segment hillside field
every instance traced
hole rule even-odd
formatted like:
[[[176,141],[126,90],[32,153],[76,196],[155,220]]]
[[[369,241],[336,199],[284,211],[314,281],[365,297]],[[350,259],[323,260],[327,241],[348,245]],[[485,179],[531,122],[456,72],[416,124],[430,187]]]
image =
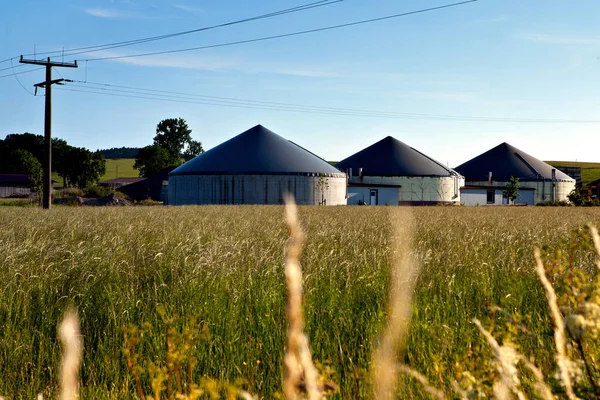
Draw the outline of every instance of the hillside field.
[[[576,167],[580,167],[581,171],[582,183],[586,185],[595,180],[600,179],[600,163],[582,162],[556,161],[545,161],[549,164],[555,166]]]
[[[146,333],[136,351],[143,371],[165,364],[166,329],[159,312],[164,309],[168,317],[179,316],[173,325],[178,328],[197,320],[207,333],[194,350],[198,363],[193,369],[193,382],[205,377],[237,384],[261,398],[272,399],[281,389],[286,328],[286,287],[283,269],[284,250],[289,236],[281,206],[243,206],[84,208],[55,206],[51,211],[0,206],[0,394],[14,398],[35,398],[41,391],[47,399],[56,394],[61,346],[57,343],[57,325],[66,309],[75,305],[81,318],[84,355],[81,376],[81,399],[135,399],[135,385],[125,358],[123,327],[146,324]],[[409,240],[415,264],[410,272],[417,278],[412,305],[413,318],[400,361],[423,373],[432,385],[452,394],[455,379],[462,385],[472,381],[489,382],[496,371],[488,344],[471,320],[476,317],[501,340],[512,337],[521,352],[534,358],[544,375],[552,378],[556,370],[551,319],[543,289],[534,270],[533,248],[543,245],[545,254],[567,253],[576,271],[596,271],[591,246],[570,247],[571,232],[590,223],[600,226],[600,210],[576,208],[508,207],[427,207],[410,209],[391,207],[300,207],[299,215],[308,239],[302,257],[306,329],[316,364],[340,388],[334,399],[372,398],[371,355],[386,324],[392,257]],[[423,387],[411,377],[400,375],[397,398],[426,398]],[[401,224],[412,234],[393,238],[393,224]],[[585,343],[588,354],[598,354],[598,341]],[[141,385],[150,393],[149,376],[141,371]],[[533,378],[525,373],[520,380],[531,388]],[[555,273],[552,278],[557,286],[563,278]]]
[[[135,177],[139,177],[139,171],[133,168],[133,165],[136,159],[106,159],[106,172],[100,179],[100,181],[114,179],[118,177],[123,178]],[[61,189],[63,186],[63,179],[55,172],[52,173],[54,182],[55,180],[54,189]]]
[[[106,159],[106,173],[102,176],[101,181],[118,178],[139,177],[139,171],[133,168],[134,163],[136,159]]]

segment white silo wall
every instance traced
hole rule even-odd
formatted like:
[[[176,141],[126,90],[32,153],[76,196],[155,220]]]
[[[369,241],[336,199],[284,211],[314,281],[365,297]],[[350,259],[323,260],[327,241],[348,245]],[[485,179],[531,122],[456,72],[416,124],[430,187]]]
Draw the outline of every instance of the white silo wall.
[[[198,204],[283,204],[285,195],[289,193],[293,194],[298,204],[315,205],[323,203],[327,205],[346,205],[346,176],[338,173],[334,176],[318,176],[314,174],[309,176],[305,175],[177,175],[169,177],[169,205]]]
[[[380,205],[405,205],[425,203],[426,204],[437,204],[460,203],[460,187],[464,186],[464,178],[460,176],[437,177],[401,176],[364,176],[350,178],[348,191],[350,197],[348,201],[349,204],[358,204],[359,199],[364,201],[365,194],[371,189],[378,190],[385,194],[378,203]]]

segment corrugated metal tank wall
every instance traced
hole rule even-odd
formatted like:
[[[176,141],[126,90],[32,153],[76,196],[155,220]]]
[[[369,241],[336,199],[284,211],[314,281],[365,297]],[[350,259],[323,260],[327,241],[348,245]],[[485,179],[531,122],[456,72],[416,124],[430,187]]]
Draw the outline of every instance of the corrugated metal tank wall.
[[[340,174],[336,176],[321,177],[316,175],[309,176],[303,175],[177,175],[169,177],[169,205],[198,204],[283,204],[285,193],[293,193],[298,204],[315,205],[321,204],[323,199],[326,205],[346,205],[346,180],[345,175]]]

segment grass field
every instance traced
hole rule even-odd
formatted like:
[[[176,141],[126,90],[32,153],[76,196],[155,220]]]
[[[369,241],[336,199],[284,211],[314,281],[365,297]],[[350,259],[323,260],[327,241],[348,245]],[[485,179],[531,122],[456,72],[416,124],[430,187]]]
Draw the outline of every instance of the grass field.
[[[136,159],[106,159],[106,172],[104,176],[100,179],[101,181],[105,180],[114,179],[118,177],[120,178],[139,177],[139,171],[133,168],[133,165]]]
[[[100,181],[114,179],[118,177],[123,178],[135,177],[139,177],[139,171],[133,168],[133,165],[136,159],[106,159],[106,172],[100,179]],[[63,185],[63,179],[55,172],[53,172],[53,180],[56,182],[54,186],[55,189],[60,189]]]
[[[194,379],[206,376],[230,382],[243,378],[248,391],[268,399],[281,392],[282,368],[286,330],[285,304],[286,292],[282,263],[288,236],[281,206],[211,206],[117,209],[55,207],[50,213],[37,209],[0,208],[0,394],[17,398],[34,398],[40,392],[55,394],[60,353],[55,326],[70,305],[75,305],[80,313],[84,346],[81,397],[99,399],[134,398],[135,389],[123,352],[123,326],[148,322],[154,329],[138,348],[141,362],[164,360],[166,335],[157,306],[164,306],[168,315],[180,315],[180,324],[197,318],[208,327],[210,338],[198,345]],[[593,257],[590,248],[572,252],[568,243],[571,231],[590,222],[600,226],[600,210],[575,208],[516,208],[438,207],[410,209],[414,218],[408,221],[397,215],[397,207],[303,207],[299,212],[308,237],[303,257],[306,327],[315,361],[331,369],[331,378],[341,389],[333,398],[371,398],[371,354],[386,320],[391,257],[397,247],[391,224],[406,224],[412,231],[413,254],[421,268],[412,303],[413,319],[401,361],[424,374],[436,386],[451,394],[453,381],[469,368],[479,380],[494,372],[488,345],[470,320],[478,318],[497,335],[505,334],[506,314],[492,311],[494,305],[513,315],[531,316],[520,320],[527,330],[514,335],[519,351],[533,357],[547,377],[555,373],[551,323],[543,290],[534,271],[533,247],[540,246],[571,253],[573,264],[588,268]],[[398,398],[425,398],[425,391],[411,377],[400,377]],[[144,375],[141,383],[149,387],[148,377]]]
[[[600,178],[600,163],[582,162],[556,161],[547,161],[548,164],[559,167],[559,166],[572,167],[581,167],[581,173],[582,183],[585,185]]]

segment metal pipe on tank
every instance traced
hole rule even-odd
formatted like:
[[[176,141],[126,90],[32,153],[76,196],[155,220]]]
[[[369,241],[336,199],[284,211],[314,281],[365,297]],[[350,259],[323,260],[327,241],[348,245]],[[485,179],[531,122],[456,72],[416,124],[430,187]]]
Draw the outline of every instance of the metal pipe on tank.
[[[553,200],[554,202],[557,201],[556,188],[556,169],[553,168],[552,171],[552,190]]]
[[[488,174],[488,182],[491,186],[492,182],[492,171],[489,171]]]

